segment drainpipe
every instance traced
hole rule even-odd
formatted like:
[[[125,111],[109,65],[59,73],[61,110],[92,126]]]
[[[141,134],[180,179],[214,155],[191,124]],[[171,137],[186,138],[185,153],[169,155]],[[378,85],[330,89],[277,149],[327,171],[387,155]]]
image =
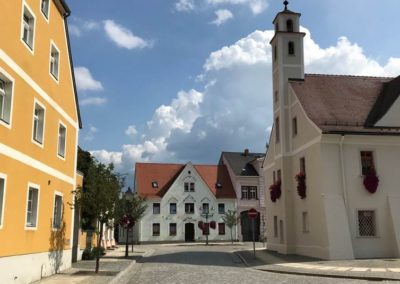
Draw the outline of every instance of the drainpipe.
[[[345,136],[346,135],[342,134],[341,139],[339,145],[340,154],[341,172],[342,187],[344,200],[345,206],[347,211],[348,211],[348,207],[347,190],[345,178],[345,167],[343,151],[343,144]]]

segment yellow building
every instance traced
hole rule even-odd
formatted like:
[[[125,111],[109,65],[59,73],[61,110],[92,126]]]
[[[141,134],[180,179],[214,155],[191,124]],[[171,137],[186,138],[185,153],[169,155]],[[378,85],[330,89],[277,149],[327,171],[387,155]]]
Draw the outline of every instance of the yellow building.
[[[70,52],[66,19],[71,11],[63,0],[0,0],[0,32],[1,36],[0,45],[0,283],[24,283],[34,281],[71,265],[72,243],[74,209],[70,206],[73,202],[72,192],[76,187],[76,172],[78,132],[81,126]]]

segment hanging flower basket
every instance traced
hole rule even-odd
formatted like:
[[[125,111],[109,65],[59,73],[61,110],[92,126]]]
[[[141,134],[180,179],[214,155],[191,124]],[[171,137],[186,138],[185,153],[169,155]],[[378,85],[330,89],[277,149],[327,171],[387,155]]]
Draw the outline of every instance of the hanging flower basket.
[[[199,229],[204,230],[204,222],[203,221],[199,221],[198,224]]]
[[[211,221],[210,224],[210,228],[212,229],[216,229],[216,222],[215,221]]]
[[[306,198],[306,181],[305,183],[306,178],[305,174],[303,172],[299,172],[295,177],[295,178],[297,182],[297,190],[298,194],[302,200],[303,199]]]
[[[377,175],[376,176],[376,171],[372,168],[364,177],[363,183],[365,188],[369,193],[374,194],[376,191],[378,187],[379,183],[379,179]]]
[[[281,182],[279,179],[278,181],[271,185],[269,189],[270,191],[270,197],[272,202],[277,202],[275,201],[281,197]]]

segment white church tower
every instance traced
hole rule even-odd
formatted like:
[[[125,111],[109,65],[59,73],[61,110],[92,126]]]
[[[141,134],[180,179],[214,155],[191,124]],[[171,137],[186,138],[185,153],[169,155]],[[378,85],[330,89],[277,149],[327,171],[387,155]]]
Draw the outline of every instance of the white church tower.
[[[289,184],[295,174],[292,170],[292,159],[289,154],[291,146],[290,131],[292,122],[290,119],[289,109],[291,100],[289,96],[288,87],[288,79],[304,79],[304,61],[303,40],[305,33],[300,32],[300,18],[301,14],[293,12],[288,9],[288,1],[284,1],[285,9],[277,14],[273,22],[275,28],[275,32],[274,36],[270,42],[272,48],[273,66],[273,103],[274,125],[271,141],[274,140],[273,144],[275,165],[273,173],[273,181],[282,181],[281,188],[284,189],[293,188],[294,184]],[[279,236],[281,248],[279,250],[285,253],[292,253],[295,240],[293,240],[294,236],[293,207],[291,196],[283,194],[281,198],[283,203],[280,207],[280,214],[281,219],[276,218],[273,225]]]

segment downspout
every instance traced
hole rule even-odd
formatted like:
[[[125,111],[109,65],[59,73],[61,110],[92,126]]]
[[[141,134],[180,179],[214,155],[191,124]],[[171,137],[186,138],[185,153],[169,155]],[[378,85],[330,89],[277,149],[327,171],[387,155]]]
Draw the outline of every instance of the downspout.
[[[347,213],[348,213],[348,205],[347,190],[345,178],[345,167],[343,151],[343,144],[345,136],[346,135],[342,134],[341,137],[339,145],[340,154],[341,172],[341,176],[343,195],[344,201]]]

